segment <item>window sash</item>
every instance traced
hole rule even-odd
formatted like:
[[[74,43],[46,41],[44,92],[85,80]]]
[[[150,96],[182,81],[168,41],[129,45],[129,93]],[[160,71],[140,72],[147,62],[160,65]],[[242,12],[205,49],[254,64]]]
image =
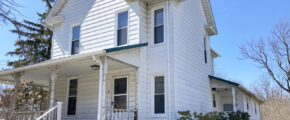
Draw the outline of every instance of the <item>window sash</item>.
[[[113,94],[114,103],[113,107],[116,109],[126,109],[127,107],[127,103],[128,99],[127,98],[128,88],[127,81],[128,83],[128,78],[126,77],[122,77],[120,78],[114,78],[114,90],[113,92],[114,96]],[[119,80],[124,80],[123,82],[125,83],[120,82],[119,86],[120,85],[124,85],[125,86],[119,88],[124,89],[126,90],[122,91],[121,92],[121,93],[117,91],[116,90],[118,86],[116,86],[116,81],[118,81]],[[119,99],[120,97],[124,97],[126,99],[123,101],[116,101],[118,97]],[[119,103],[119,102],[123,102],[124,103]]]
[[[155,10],[154,13],[154,44],[163,43],[164,41],[164,12],[163,8],[161,9]]]
[[[155,76],[154,79],[154,84],[155,82],[154,87],[154,114],[164,114],[165,112],[165,80],[164,76]],[[161,87],[162,88],[157,88],[157,87]]]
[[[122,28],[117,30],[117,44],[118,46],[122,45],[127,44],[128,40],[128,28],[126,27]]]
[[[205,62],[206,64],[208,60],[206,59],[208,59],[207,56],[207,42],[205,37],[204,39],[204,56]]]
[[[76,41],[72,41],[72,45],[71,52],[72,55],[80,53],[79,52],[79,40],[74,40]]]
[[[117,36],[117,46],[124,45],[128,43],[128,30],[129,14],[128,16],[129,12],[127,11],[119,13],[118,14],[118,21]]]
[[[68,115],[74,115],[76,114],[76,110],[77,96],[78,80],[76,79],[72,79],[74,80],[70,80],[69,83],[68,98],[67,114]],[[75,85],[72,84],[74,83]],[[76,93],[71,93],[74,92]],[[71,103],[72,102],[74,103]]]

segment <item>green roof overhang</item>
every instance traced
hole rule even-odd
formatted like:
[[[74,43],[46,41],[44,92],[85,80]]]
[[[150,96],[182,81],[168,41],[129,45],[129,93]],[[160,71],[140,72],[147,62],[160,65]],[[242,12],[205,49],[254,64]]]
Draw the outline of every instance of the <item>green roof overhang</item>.
[[[119,51],[124,50],[136,48],[146,46],[148,46],[148,43],[138,43],[140,44],[129,45],[118,47],[111,48],[105,49],[105,52],[108,53]]]

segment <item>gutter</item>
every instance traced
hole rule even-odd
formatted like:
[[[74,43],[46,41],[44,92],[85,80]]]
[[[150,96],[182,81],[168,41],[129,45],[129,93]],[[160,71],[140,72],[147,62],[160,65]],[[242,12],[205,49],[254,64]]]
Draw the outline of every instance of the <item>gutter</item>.
[[[3,71],[0,72],[0,76],[3,76],[8,75],[14,73],[21,72],[27,70],[36,69],[42,67],[44,67],[52,65],[60,64],[71,61],[79,60],[83,59],[87,57],[91,57],[93,55],[101,55],[105,54],[105,51],[103,50],[100,51],[92,52],[91,53],[81,54],[70,56],[63,58],[48,60],[41,63],[30,65],[22,67],[12,69]]]

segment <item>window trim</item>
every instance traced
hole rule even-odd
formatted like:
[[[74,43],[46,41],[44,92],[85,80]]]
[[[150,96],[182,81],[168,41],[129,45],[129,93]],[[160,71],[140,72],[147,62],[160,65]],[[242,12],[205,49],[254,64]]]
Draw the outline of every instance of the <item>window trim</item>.
[[[130,43],[129,38],[130,23],[130,8],[126,8],[118,10],[115,12],[115,21],[116,19],[115,23],[114,34],[115,32],[114,38],[115,36],[114,45],[116,47],[118,47],[125,46],[129,45],[129,41]],[[128,21],[127,32],[127,43],[122,45],[120,45],[118,46],[118,20],[119,20],[118,18],[118,14],[124,12],[125,12],[128,11],[128,19],[127,23]]]
[[[76,24],[72,24],[70,27],[70,37],[69,35],[70,41],[69,39],[70,43],[69,46],[70,46],[69,50],[68,53],[69,51],[68,56],[78,55],[76,54],[72,54],[72,42],[74,41],[73,38],[73,28],[77,26],[80,26],[80,34],[79,38],[80,36],[79,41],[79,53],[78,54],[82,53],[81,52],[80,42],[81,36],[81,23],[74,23]]]
[[[150,85],[152,85],[151,88],[151,98],[152,96],[151,100],[152,104],[151,107],[151,111],[152,117],[157,118],[162,118],[167,117],[167,111],[168,113],[167,107],[168,109],[167,102],[167,86],[166,77],[164,73],[158,73],[156,74],[152,74],[151,77],[152,81],[151,79],[152,84]],[[165,106],[164,110],[165,109],[164,113],[155,113],[155,103],[154,105],[155,101],[155,77],[159,77],[162,76],[164,77],[164,108]]]
[[[129,105],[128,107],[129,103],[129,92],[128,94],[129,90],[128,91],[129,87],[129,75],[121,75],[119,76],[113,76],[112,79],[112,93],[111,91],[112,95],[111,94],[112,98],[112,101],[110,102],[115,102],[114,98],[115,96],[114,92],[115,90],[115,86],[114,88],[115,84],[115,79],[122,78],[127,78],[127,84],[126,82],[127,85],[126,94],[116,95],[119,96],[126,95],[126,109],[129,109]],[[114,109],[114,105],[110,106]]]
[[[150,27],[151,33],[150,32],[151,36],[150,43],[151,43],[151,47],[156,47],[165,45],[167,41],[166,42],[167,36],[166,38],[167,30],[166,32],[167,27],[166,18],[167,17],[166,12],[167,14],[165,7],[165,5],[161,4],[163,5],[158,5],[154,7],[151,8],[151,23]],[[154,37],[155,33],[155,29],[154,31],[155,25],[155,11],[160,10],[158,9],[163,9],[163,16],[164,20],[163,18],[164,24],[163,23],[164,35],[164,41],[161,43],[159,43],[155,44],[155,35]]]
[[[79,90],[79,77],[69,77],[71,78],[67,78],[67,83],[66,87],[67,85],[66,92],[66,96],[65,101],[66,99],[65,115],[67,118],[75,118],[77,116],[78,110],[78,93],[77,93],[76,98],[77,102],[76,103],[76,111],[75,115],[68,115],[67,111],[68,112],[69,93],[70,81],[73,80],[77,79],[77,92]]]

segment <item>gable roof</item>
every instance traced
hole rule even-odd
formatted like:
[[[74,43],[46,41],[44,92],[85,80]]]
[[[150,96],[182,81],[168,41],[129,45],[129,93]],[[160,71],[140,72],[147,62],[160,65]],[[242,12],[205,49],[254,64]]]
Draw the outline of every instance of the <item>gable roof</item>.
[[[208,31],[209,35],[213,35],[217,34],[217,30],[215,22],[212,11],[211,7],[210,2],[209,0],[201,0],[202,2],[203,7],[205,15],[207,21],[207,25],[205,27],[206,30]],[[58,15],[65,5],[69,0],[56,0],[56,1],[53,7],[44,21],[45,25],[50,26],[52,26],[53,25],[49,23],[51,22],[58,23],[62,21],[62,20]],[[180,2],[185,0],[176,0]],[[148,0],[145,0],[145,2],[148,2]],[[55,18],[56,18],[56,20],[52,20]],[[130,1],[135,1],[133,0],[132,0]]]
[[[57,17],[60,12],[63,8],[67,2],[69,0],[56,0],[56,1],[53,7],[49,12],[47,16],[44,21],[44,24],[50,26],[49,23],[49,22],[52,18]]]
[[[205,15],[207,22],[208,25],[205,26],[206,30],[208,31],[209,35],[215,35],[217,34],[217,30],[213,14],[210,2],[210,0],[201,0],[202,2],[203,7],[205,14]]]

